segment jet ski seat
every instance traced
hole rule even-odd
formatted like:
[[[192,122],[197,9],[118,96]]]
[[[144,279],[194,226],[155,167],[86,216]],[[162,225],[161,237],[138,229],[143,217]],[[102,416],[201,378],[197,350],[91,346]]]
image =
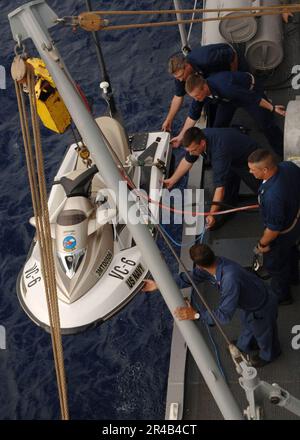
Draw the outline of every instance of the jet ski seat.
[[[124,164],[127,158],[130,154],[130,151],[125,131],[121,124],[116,120],[110,117],[106,116],[102,116],[95,120],[102,132],[104,136],[109,143],[112,147],[116,155],[123,164]]]

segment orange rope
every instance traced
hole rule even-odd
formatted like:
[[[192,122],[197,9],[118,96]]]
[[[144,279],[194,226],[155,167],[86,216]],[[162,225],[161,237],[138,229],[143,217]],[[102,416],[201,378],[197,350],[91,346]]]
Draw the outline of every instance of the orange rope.
[[[271,12],[262,12],[246,14],[225,16],[219,17],[204,18],[196,19],[185,20],[181,20],[162,22],[154,22],[134,24],[124,25],[106,25],[100,28],[100,30],[123,30],[139,28],[153,27],[168,26],[172,26],[180,24],[199,23],[213,21],[236,20],[240,18],[250,18],[258,16],[273,15],[278,15],[279,12],[275,12],[269,11]]]
[[[293,4],[291,5],[272,5],[268,6],[248,7],[225,8],[203,9],[190,9],[168,10],[152,10],[146,11],[142,10],[122,11],[112,11],[108,10],[96,11],[92,11],[91,13],[103,15],[143,15],[166,14],[191,13],[224,12],[256,11],[272,10],[276,10],[280,13],[287,10],[291,12],[300,11],[300,4]]]

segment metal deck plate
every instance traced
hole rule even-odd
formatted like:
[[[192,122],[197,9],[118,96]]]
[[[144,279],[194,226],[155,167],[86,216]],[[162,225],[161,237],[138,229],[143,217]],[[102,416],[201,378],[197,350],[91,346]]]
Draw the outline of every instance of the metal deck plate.
[[[221,239],[213,241],[213,247],[216,254],[220,255],[238,262],[244,267],[250,267],[252,263],[253,255],[253,250],[258,240],[259,236],[254,238],[234,239]]]

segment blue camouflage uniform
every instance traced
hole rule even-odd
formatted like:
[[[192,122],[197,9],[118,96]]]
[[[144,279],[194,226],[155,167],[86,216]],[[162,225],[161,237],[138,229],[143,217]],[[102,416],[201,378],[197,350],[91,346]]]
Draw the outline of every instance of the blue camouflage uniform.
[[[262,183],[259,189],[259,201],[261,213],[263,218],[264,226],[274,231],[285,231],[292,225],[297,216],[300,205],[300,168],[291,162],[281,162],[278,166],[278,172],[264,183]],[[277,295],[280,301],[290,298],[290,287],[291,283],[297,283],[299,275],[298,270],[298,265],[299,259],[296,244],[300,237],[300,220],[298,220],[292,230],[286,234],[284,233],[270,243],[271,250],[264,254],[264,265],[271,276],[271,285],[273,290]]]
[[[207,82],[211,92],[211,97],[207,97],[202,101],[193,100],[189,112],[189,117],[194,120],[199,120],[203,106],[210,101],[219,103],[213,127],[228,127],[237,108],[241,107],[245,109],[256,122],[264,133],[275,153],[282,157],[283,155],[283,134],[280,128],[276,124],[273,113],[259,106],[261,99],[268,99],[251,74],[247,72],[221,72],[208,76]]]
[[[247,271],[235,262],[223,257],[218,257],[217,261],[216,278],[206,271],[196,267],[191,274],[196,284],[207,281],[216,286],[220,294],[220,301],[218,306],[213,312],[217,320],[222,324],[228,324],[231,320],[236,310],[240,309],[240,316],[242,324],[242,330],[237,342],[239,349],[245,352],[250,352],[253,345],[256,341],[260,349],[260,357],[267,361],[271,361],[280,355],[281,350],[278,337],[277,324],[277,315],[278,303],[276,295],[264,283],[261,279],[254,274]],[[184,272],[176,276],[175,280],[179,288],[189,287],[190,284]],[[204,307],[199,305],[199,310],[203,321],[209,325],[213,325],[213,321],[211,317]]]
[[[207,141],[206,153],[207,157],[211,163],[213,172],[213,182],[215,187],[225,187],[225,193],[224,202],[233,205],[237,205],[240,185],[242,179],[250,189],[256,194],[260,185],[259,181],[255,179],[253,175],[249,173],[248,164],[248,157],[254,151],[260,147],[257,142],[248,136],[241,133],[237,128],[208,128],[203,130]],[[195,163],[199,156],[192,155],[186,151],[185,159],[190,163]]]

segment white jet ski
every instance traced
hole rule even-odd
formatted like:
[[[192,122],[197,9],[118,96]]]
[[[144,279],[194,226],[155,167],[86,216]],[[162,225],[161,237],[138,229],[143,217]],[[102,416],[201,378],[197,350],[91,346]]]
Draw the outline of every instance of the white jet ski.
[[[140,289],[148,271],[141,254],[125,224],[116,220],[117,208],[95,165],[89,167],[78,157],[77,144],[72,144],[68,151],[55,178],[48,201],[55,266],[61,330],[62,334],[73,334],[104,321],[116,314],[131,300]],[[159,202],[162,191],[162,181],[168,168],[170,155],[169,134],[164,132],[135,135],[132,140],[130,150],[124,130],[116,120],[106,116],[95,119],[102,132],[122,164],[128,163],[128,156],[132,165],[130,173],[137,188],[141,188],[147,192],[151,200]],[[18,298],[25,312],[36,324],[49,330],[49,319],[42,273],[39,244],[34,239],[27,260],[19,276],[17,284]],[[149,207],[153,216],[157,219],[159,215],[159,204],[150,203]],[[31,224],[35,224],[34,218],[30,220]]]

